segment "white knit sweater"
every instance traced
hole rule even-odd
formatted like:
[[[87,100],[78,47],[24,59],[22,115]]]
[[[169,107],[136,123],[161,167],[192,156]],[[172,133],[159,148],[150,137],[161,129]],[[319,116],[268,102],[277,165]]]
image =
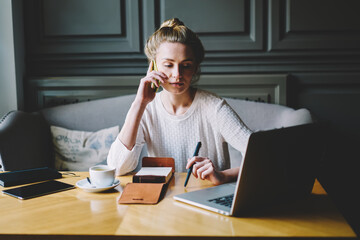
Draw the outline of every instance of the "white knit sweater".
[[[211,93],[198,89],[193,102],[189,109],[183,114],[179,116],[169,114],[165,109],[160,98],[161,92],[157,94],[154,100],[147,106],[142,118],[139,128],[135,145],[131,151],[126,148],[117,137],[109,152],[107,160],[108,165],[115,167],[118,175],[122,175],[134,170],[137,166],[142,147],[146,142],[148,150],[148,156],[159,157],[171,157],[175,159],[175,170],[178,172],[184,172],[188,157],[192,156],[198,141],[203,142],[199,152],[199,156],[206,157],[210,159],[218,170],[223,170],[230,167],[230,162],[227,144],[228,143],[244,155],[251,132],[242,121],[234,110],[228,105],[226,101]]]

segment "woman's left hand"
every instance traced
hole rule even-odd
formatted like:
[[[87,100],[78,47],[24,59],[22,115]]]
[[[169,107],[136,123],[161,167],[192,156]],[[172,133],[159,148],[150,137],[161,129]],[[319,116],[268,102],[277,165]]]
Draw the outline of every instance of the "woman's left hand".
[[[223,183],[226,182],[226,178],[225,174],[221,171],[217,171],[211,160],[207,158],[197,156],[190,158],[189,158],[185,169],[189,169],[193,164],[192,174],[197,178],[201,178],[199,179],[206,180],[204,179],[211,181],[213,184],[218,185]]]

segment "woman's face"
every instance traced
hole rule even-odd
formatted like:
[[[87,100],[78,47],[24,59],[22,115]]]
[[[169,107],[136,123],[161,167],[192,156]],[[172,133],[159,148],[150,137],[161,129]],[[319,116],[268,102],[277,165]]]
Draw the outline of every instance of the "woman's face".
[[[165,90],[172,93],[176,94],[180,94],[185,92],[189,90],[193,76],[196,73],[197,67],[196,63],[192,49],[188,46],[181,43],[163,42],[157,50],[156,58],[156,62],[158,70],[164,73],[168,76],[168,80],[162,85]]]

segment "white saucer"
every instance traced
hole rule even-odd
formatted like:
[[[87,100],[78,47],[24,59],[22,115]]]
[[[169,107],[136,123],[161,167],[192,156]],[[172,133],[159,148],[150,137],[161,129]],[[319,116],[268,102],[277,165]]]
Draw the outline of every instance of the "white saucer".
[[[114,188],[120,184],[120,182],[117,178],[111,186],[105,187],[100,187],[102,188],[96,187],[90,184],[87,180],[88,179],[81,179],[83,180],[79,180],[76,184],[76,186],[87,192],[101,192],[109,190],[113,188]]]

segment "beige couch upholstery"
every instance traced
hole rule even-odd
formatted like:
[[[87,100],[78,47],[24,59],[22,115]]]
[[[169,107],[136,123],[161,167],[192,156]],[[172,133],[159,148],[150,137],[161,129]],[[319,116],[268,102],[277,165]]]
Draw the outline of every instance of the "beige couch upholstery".
[[[74,130],[85,131],[97,131],[101,129],[112,127],[117,125],[121,127],[123,124],[128,110],[135,96],[135,95],[122,96],[49,108],[33,113],[28,113],[17,111],[10,112],[0,120],[0,163],[2,170],[15,170],[46,166],[54,167],[54,157],[50,127],[52,125]],[[294,110],[288,107],[272,104],[253,102],[237,99],[226,99],[247,125],[254,131],[272,129],[302,124],[311,123],[312,119],[310,112],[305,109]],[[230,154],[232,166],[239,166],[241,159],[241,154],[230,147]],[[142,156],[146,155],[146,149],[144,149]]]

